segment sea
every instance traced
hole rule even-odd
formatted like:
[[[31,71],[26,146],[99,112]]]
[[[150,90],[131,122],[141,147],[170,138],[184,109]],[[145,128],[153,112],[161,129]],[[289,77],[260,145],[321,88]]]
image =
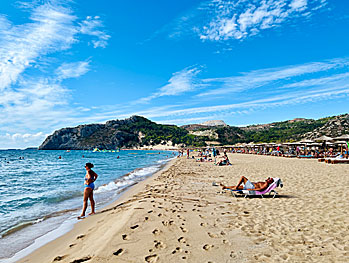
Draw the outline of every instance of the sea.
[[[44,244],[71,230],[81,212],[84,186],[85,168],[85,163],[89,162],[95,164],[93,169],[99,176],[95,183],[94,198],[96,202],[96,210],[106,206],[116,200],[124,190],[158,171],[170,160],[176,157],[173,151],[159,151],[125,150],[109,152],[41,150],[33,149],[25,150],[0,150],[0,262],[13,262],[27,255]],[[86,213],[90,213],[90,204]]]

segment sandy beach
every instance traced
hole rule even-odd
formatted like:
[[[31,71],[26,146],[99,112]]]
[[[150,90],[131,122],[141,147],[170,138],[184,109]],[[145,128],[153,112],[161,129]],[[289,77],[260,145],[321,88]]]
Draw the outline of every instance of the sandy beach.
[[[349,183],[348,165],[329,165],[312,160],[293,159],[277,157],[237,154],[228,154],[233,166],[216,166],[212,163],[203,163],[183,157],[172,161],[163,170],[128,190],[117,202],[76,224],[72,231],[35,251],[19,262],[184,262],[349,262],[349,215],[348,211]],[[268,177],[280,177],[285,187],[276,189],[280,195],[275,198],[253,198],[233,197],[229,191],[222,191],[220,187],[212,186],[212,182],[235,185],[241,176],[245,176],[254,181],[263,181]]]

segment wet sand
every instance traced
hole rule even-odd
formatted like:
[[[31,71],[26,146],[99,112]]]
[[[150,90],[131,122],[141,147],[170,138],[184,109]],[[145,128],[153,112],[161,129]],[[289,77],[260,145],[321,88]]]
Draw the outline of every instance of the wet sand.
[[[349,262],[349,215],[348,210],[349,190],[349,166],[344,164],[329,165],[312,160],[292,159],[276,157],[236,154],[230,154],[229,158],[234,165],[218,167],[211,163],[202,163],[183,157],[175,160],[163,170],[131,188],[117,202],[76,224],[72,231],[35,251],[19,262],[285,262]],[[279,196],[275,198],[234,198],[229,191],[222,191],[220,187],[212,186],[212,182],[234,185],[242,175],[254,181],[264,181],[268,176],[281,178],[284,184],[284,188],[277,188]]]

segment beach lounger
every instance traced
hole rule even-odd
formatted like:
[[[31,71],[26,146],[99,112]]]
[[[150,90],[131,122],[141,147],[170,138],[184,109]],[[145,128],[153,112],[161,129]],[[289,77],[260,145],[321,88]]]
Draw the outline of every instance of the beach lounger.
[[[263,195],[270,193],[269,194],[269,195],[273,194],[273,198],[278,194],[275,190],[275,188],[280,187],[278,186],[283,187],[283,184],[280,178],[273,178],[274,182],[268,186],[268,188],[262,191],[258,191],[240,190],[231,190],[233,196],[236,197],[236,193],[244,195],[245,199],[248,196],[261,196],[263,199]]]
[[[325,163],[330,164],[345,163],[349,163],[349,159],[341,158],[335,157],[337,158],[325,158]]]
[[[303,159],[309,159],[316,158],[312,155],[300,155],[296,158]]]
[[[328,163],[335,164],[349,164],[349,159],[333,159]]]

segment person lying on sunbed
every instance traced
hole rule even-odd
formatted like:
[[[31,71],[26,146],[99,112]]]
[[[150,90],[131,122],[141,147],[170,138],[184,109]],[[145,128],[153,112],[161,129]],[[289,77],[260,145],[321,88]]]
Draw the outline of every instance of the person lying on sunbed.
[[[221,166],[226,165],[231,165],[231,164],[227,156],[225,155],[222,160],[221,159],[218,163],[217,161],[217,165]]]
[[[241,190],[258,191],[262,191],[269,187],[268,186],[274,182],[273,178],[268,177],[265,182],[252,182],[245,177],[243,175],[236,186],[225,186],[222,184],[219,185],[222,187],[222,190],[226,189],[235,190]],[[244,186],[241,185],[244,184]]]

